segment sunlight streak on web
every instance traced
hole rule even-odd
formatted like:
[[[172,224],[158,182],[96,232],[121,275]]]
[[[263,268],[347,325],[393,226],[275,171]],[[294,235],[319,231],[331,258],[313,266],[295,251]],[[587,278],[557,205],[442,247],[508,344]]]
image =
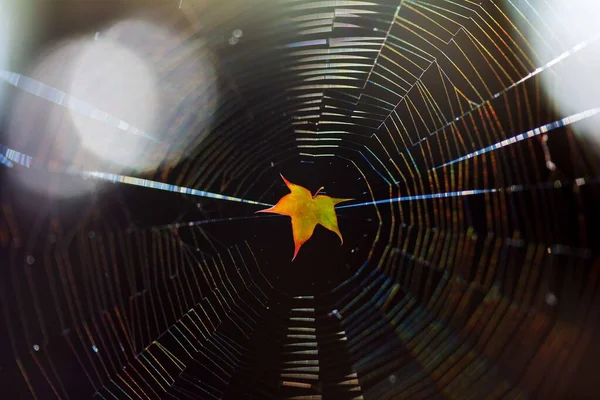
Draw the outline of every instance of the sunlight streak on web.
[[[336,209],[352,208],[373,205],[422,200],[459,197],[495,193],[512,193],[530,190],[536,190],[559,189],[565,186],[572,185],[581,186],[589,184],[600,184],[600,177],[586,178],[581,177],[568,181],[555,181],[543,182],[532,185],[525,185],[519,184],[501,188],[477,189],[438,193],[407,196],[386,199],[353,204],[336,207]]]
[[[459,197],[463,196],[483,194],[488,193],[493,193],[497,191],[497,189],[480,189],[478,190],[470,190],[451,192],[428,194],[392,198],[347,205],[336,207],[336,209],[350,208],[382,204],[386,204],[398,202],[433,199],[453,197]]]
[[[76,113],[107,124],[134,135],[143,137],[154,142],[161,142],[149,134],[122,120],[115,116],[101,110],[93,106],[88,103],[35,79],[16,73],[4,70],[0,70],[0,79],[26,92],[56,104],[63,106]]]
[[[266,206],[270,207],[274,205],[265,203],[210,192],[179,186],[151,180],[116,174],[92,171],[83,171],[79,172],[75,171],[75,174],[87,178],[93,178],[108,181],[115,183],[123,183],[131,185],[144,187],[171,192],[216,199],[243,203]]]
[[[115,183],[122,183],[135,186],[147,187],[148,188],[196,196],[236,202],[271,207],[273,204],[264,203],[246,199],[185,187],[124,175],[94,171],[81,171],[71,166],[64,171],[68,174],[82,177],[84,179],[89,178],[107,181]],[[11,161],[30,169],[35,160],[32,156],[27,155],[2,145],[0,145],[0,163],[12,168]]]
[[[494,144],[460,157],[454,160],[450,161],[432,169],[433,170],[458,163],[465,160],[478,156],[521,141],[574,123],[596,115],[600,112],[600,108],[596,108],[584,111],[541,126]]]

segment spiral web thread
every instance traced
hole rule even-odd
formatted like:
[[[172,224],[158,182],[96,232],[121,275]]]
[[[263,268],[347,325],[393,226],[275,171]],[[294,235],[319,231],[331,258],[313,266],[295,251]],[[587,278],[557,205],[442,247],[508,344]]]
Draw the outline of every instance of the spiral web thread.
[[[598,316],[598,265],[587,219],[599,183],[591,156],[570,128],[599,121],[595,105],[567,116],[547,111],[548,98],[541,89],[541,76],[560,80],[564,64],[577,62],[598,45],[597,37],[581,37],[575,26],[570,37],[555,37],[543,20],[524,20],[520,7],[533,7],[542,16],[546,3],[483,1],[404,1],[399,2],[351,1],[279,1],[270,23],[284,24],[293,36],[262,51],[276,53],[281,62],[270,78],[286,90],[267,99],[244,98],[258,82],[267,82],[260,69],[248,68],[228,77],[233,88],[218,112],[214,130],[194,157],[152,179],[81,170],[74,164],[57,171],[48,160],[3,146],[0,162],[9,169],[27,168],[77,179],[101,179],[166,191],[168,195],[230,200],[253,213],[252,205],[273,203],[254,187],[256,182],[277,172],[277,165],[297,156],[305,163],[334,159],[354,169],[362,198],[340,208],[340,214],[362,218],[367,208],[376,224],[371,244],[355,273],[329,294],[291,297],[276,290],[262,272],[253,239],[223,250],[203,225],[254,218],[250,216],[175,221],[165,225],[125,228],[106,221],[91,229],[88,224],[93,207],[81,211],[72,227],[61,222],[62,208],[49,199],[41,205],[31,224],[18,218],[19,192],[3,192],[0,226],[3,260],[8,260],[0,289],[11,349],[22,380],[33,397],[79,398],[87,393],[103,399],[215,399],[232,396],[232,386],[257,396],[307,399],[327,394],[341,398],[520,398],[536,392],[541,398],[564,395],[589,341]],[[278,338],[272,359],[278,375],[255,369],[256,358],[272,356],[252,350],[252,337],[269,331]],[[283,103],[285,110],[264,132],[263,140],[236,147],[230,137],[264,129],[259,110],[279,110]],[[519,26],[528,23],[555,53],[553,58],[541,61]],[[86,381],[75,394],[67,371],[81,370]],[[235,70],[236,59],[223,49],[223,71]],[[195,13],[194,3],[182,2],[173,12]],[[216,255],[210,256],[199,250],[198,242],[210,243]],[[248,50],[249,66],[261,61]],[[18,88],[13,75],[5,74],[4,79]]]

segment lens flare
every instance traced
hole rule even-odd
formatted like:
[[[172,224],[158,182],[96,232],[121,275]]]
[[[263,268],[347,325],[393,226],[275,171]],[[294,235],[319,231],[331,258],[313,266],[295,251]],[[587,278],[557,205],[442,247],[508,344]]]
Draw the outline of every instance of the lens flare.
[[[69,95],[90,105],[89,112],[82,112],[77,107],[70,108],[70,115],[83,147],[99,158],[123,167],[139,169],[151,168],[152,160],[143,156],[147,150],[159,141],[153,138],[149,132],[154,130],[157,110],[157,85],[151,66],[133,51],[112,39],[86,40],[77,60],[74,62],[73,73],[69,87]]]
[[[28,74],[19,74],[4,70],[2,79],[17,88],[9,123],[7,146],[33,156],[43,165],[52,170],[74,168],[81,171],[105,171],[111,173],[139,174],[153,172],[159,167],[168,168],[192,153],[204,138],[203,132],[208,132],[218,100],[216,73],[209,50],[199,35],[190,38],[181,24],[177,25],[172,21],[133,18],[116,22],[104,29],[82,36],[62,41],[44,51],[33,69]],[[49,191],[56,196],[74,196],[78,190]],[[38,188],[43,180],[36,179],[29,187]]]
[[[531,5],[520,7],[515,14],[515,19],[519,26],[527,33],[526,38],[531,44],[540,62],[539,66],[532,74],[540,73],[543,88],[554,103],[557,112],[563,117],[596,108],[600,105],[600,79],[598,72],[600,65],[600,28],[598,24],[598,15],[600,15],[600,3],[596,1],[582,0],[548,0],[544,5],[534,9]],[[593,144],[596,151],[600,150],[600,135],[594,122],[577,124],[573,129],[583,139]]]

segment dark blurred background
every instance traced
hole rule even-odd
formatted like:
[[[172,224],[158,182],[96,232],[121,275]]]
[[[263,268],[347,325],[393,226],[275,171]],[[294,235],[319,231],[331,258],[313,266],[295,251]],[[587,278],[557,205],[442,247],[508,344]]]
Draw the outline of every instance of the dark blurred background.
[[[0,392],[5,399],[436,399],[599,398],[595,364],[600,355],[599,332],[598,190],[599,34],[594,21],[600,10],[584,0],[514,1],[381,0],[367,1],[55,0],[13,2],[1,0],[0,83],[0,301],[4,318],[0,332]],[[288,193],[280,174],[314,193],[321,185],[328,196],[355,199],[336,208],[344,245],[335,234],[319,226],[294,261],[290,218],[256,213]]]

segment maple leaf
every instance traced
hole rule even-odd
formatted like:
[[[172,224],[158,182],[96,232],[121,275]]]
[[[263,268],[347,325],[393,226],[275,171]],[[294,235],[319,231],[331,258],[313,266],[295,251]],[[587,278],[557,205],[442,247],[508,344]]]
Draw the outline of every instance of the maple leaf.
[[[275,206],[267,209],[258,211],[260,213],[272,213],[290,216],[291,220],[295,247],[294,255],[292,261],[295,259],[301,246],[311,237],[317,224],[321,225],[327,229],[337,234],[343,245],[343,239],[338,226],[337,217],[334,208],[339,203],[352,200],[354,199],[340,199],[318,194],[323,188],[322,186],[313,196],[308,189],[290,182],[282,175],[281,176],[291,193],[283,196]]]

